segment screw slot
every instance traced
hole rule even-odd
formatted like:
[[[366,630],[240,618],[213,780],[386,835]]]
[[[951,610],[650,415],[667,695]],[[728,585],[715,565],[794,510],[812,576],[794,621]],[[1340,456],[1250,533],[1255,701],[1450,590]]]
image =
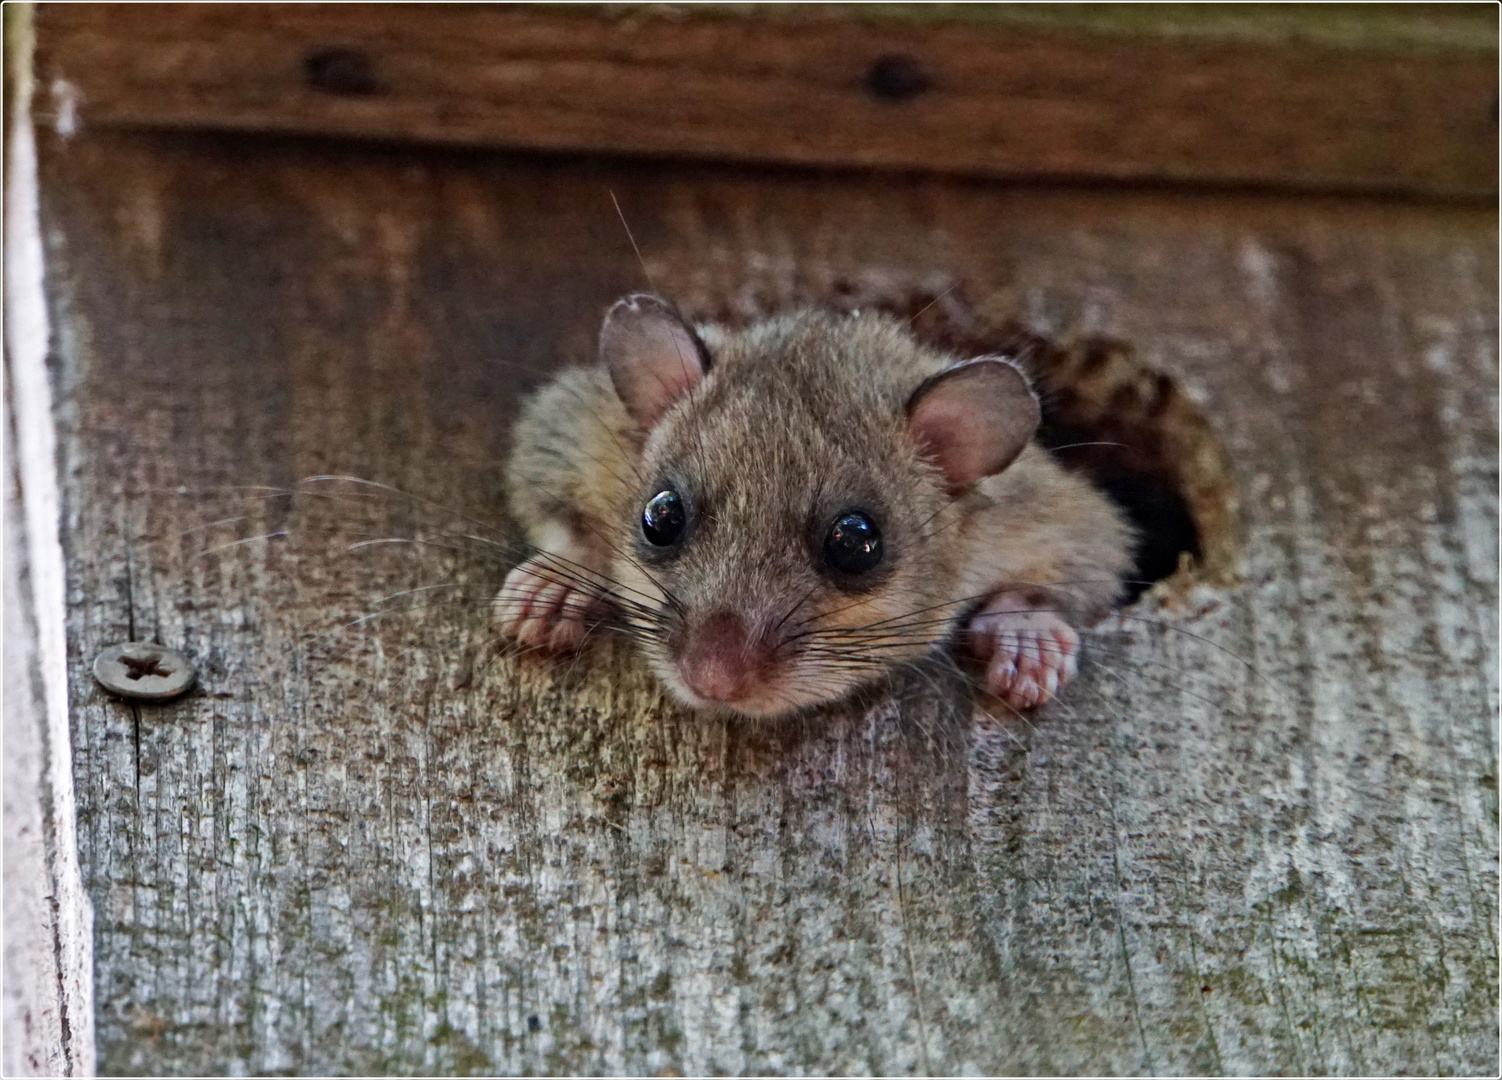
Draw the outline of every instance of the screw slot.
[[[154,654],[141,658],[126,656],[121,656],[121,662],[126,669],[126,678],[135,681],[147,676],[167,677],[171,674],[171,669],[165,669],[160,666],[161,655]]]
[[[139,642],[127,642],[106,647],[96,659],[93,668],[94,677],[108,691],[122,697],[142,701],[166,701],[183,693],[195,683],[196,673],[184,655],[158,644]]]
[[[880,100],[895,102],[910,100],[927,91],[932,85],[932,77],[915,58],[904,54],[888,54],[877,59],[867,73],[866,86],[871,95]]]
[[[304,77],[310,87],[333,95],[355,97],[373,95],[378,88],[374,70],[368,55],[361,50],[344,47],[331,47],[309,53],[304,60]]]

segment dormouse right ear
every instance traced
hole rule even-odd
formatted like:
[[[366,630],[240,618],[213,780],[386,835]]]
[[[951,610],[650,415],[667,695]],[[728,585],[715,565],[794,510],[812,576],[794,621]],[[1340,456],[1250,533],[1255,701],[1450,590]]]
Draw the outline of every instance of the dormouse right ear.
[[[1042,417],[1039,403],[1022,373],[1005,359],[988,357],[957,364],[925,380],[913,393],[906,406],[909,430],[924,456],[939,466],[951,494],[960,494],[984,477],[1002,471],[1022,452],[1034,435]]]
[[[702,380],[711,363],[705,346],[672,305],[654,296],[638,293],[616,302],[606,315],[599,339],[599,358],[609,371],[615,391],[627,412],[643,430],[651,430],[672,405]]]

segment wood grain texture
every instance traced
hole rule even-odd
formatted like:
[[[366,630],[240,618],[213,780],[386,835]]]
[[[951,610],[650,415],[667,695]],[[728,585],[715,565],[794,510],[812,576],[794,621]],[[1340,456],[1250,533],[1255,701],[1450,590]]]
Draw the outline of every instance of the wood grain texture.
[[[836,178],[96,133],[43,146],[44,207],[63,427],[75,759],[85,877],[96,907],[99,1059],[103,1072],[1489,1073],[1497,1069],[1497,305],[1495,214],[1367,203],[1064,193],[936,180]],[[1247,586],[1196,618],[1160,626],[1156,612],[1092,634],[1088,667],[1066,701],[1025,722],[972,715],[957,689],[923,684],[781,727],[702,721],[676,713],[623,654],[555,666],[499,655],[477,605],[436,605],[343,628],[389,593],[453,580],[493,588],[505,565],[497,550],[455,536],[505,537],[498,473],[517,396],[567,359],[585,356],[604,305],[643,280],[610,204],[615,192],[660,290],[698,304],[773,304],[866,275],[948,275],[1042,330],[1101,332],[1130,340],[1216,417],[1243,491]],[[200,688],[180,703],[136,712],[98,691],[86,671],[99,647],[130,636],[159,639],[195,657]],[[226,489],[346,471],[423,495],[431,505],[346,486],[347,499]],[[464,548],[348,547],[371,537],[423,538]]]
[[[563,9],[500,5],[58,5],[41,7],[39,72],[64,97],[69,118],[88,124],[299,132],[366,138],[1032,177],[1192,181],[1225,184],[1399,190],[1486,197],[1497,192],[1496,49],[1344,44],[1298,38],[1277,42],[1173,33],[1075,32],[1025,24],[963,24],[834,17],[818,7],[773,19],[733,18],[719,12]]]

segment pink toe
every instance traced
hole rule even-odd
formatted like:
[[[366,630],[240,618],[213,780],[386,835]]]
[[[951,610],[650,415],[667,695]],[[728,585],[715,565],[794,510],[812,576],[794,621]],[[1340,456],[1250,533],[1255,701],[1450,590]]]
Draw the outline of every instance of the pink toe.
[[[566,586],[556,582],[548,582],[533,598],[527,613],[520,621],[517,631],[517,638],[524,645],[537,647],[545,644],[558,609],[566,594]]]
[[[515,634],[529,615],[538,594],[545,586],[546,582],[533,573],[532,564],[528,563],[511,570],[494,602],[497,621],[507,633]]]
[[[1011,687],[1017,675],[1017,669],[1011,654],[1002,652],[997,654],[988,667],[986,684],[989,691],[998,696],[1004,696]]]
[[[585,627],[580,618],[563,617],[555,624],[547,640],[547,648],[556,651],[565,651],[576,647],[584,637]]]

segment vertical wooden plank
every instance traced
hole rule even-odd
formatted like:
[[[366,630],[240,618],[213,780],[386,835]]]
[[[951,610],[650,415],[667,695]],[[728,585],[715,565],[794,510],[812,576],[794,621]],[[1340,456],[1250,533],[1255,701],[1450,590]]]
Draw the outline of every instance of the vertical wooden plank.
[[[3,1070],[6,1075],[86,1075],[94,1071],[92,912],[79,872],[69,725],[63,595],[64,584],[52,395],[46,361],[49,337],[37,202],[35,145],[30,120],[29,29],[24,20],[6,12],[7,87],[13,112],[6,127],[4,445],[4,919]]]

